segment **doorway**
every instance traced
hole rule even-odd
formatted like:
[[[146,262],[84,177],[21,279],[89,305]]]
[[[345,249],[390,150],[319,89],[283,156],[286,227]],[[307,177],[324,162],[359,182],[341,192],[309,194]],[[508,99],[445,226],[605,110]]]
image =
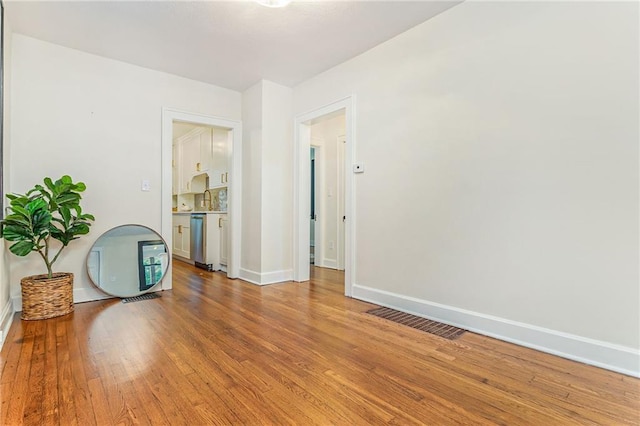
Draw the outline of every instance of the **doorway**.
[[[174,123],[187,123],[192,125],[214,127],[228,130],[228,171],[224,179],[228,181],[228,188],[226,193],[228,224],[228,233],[227,274],[228,278],[238,278],[239,272],[241,246],[240,230],[241,218],[241,200],[242,176],[241,151],[242,129],[240,121],[236,121],[164,108],[162,112],[162,176],[161,201],[162,235],[169,247],[173,247],[172,221],[173,193],[172,189],[174,185],[172,172]],[[171,267],[162,283],[162,289],[172,289]]]
[[[316,193],[314,199],[314,214],[325,238],[318,234],[318,226],[315,227],[314,244],[314,265],[338,269],[344,268],[345,295],[351,296],[353,281],[354,238],[355,222],[353,203],[353,177],[349,172],[355,146],[353,134],[354,121],[353,117],[354,103],[353,97],[349,97],[295,118],[295,139],[294,212],[294,281],[309,281],[310,273],[310,260],[311,174],[311,146],[316,146],[314,168]],[[336,118],[341,116],[344,123],[340,133],[320,135],[313,126]],[[329,157],[324,146],[318,151],[318,138],[322,138],[334,147],[333,167],[327,167]],[[326,226],[324,219],[332,219],[332,226]],[[320,250],[317,243],[325,241],[325,248]],[[330,174],[333,181],[333,185],[326,185]],[[325,158],[324,162],[318,158],[319,151]],[[319,176],[323,170],[327,172],[323,178]],[[340,191],[337,183],[341,178],[342,182]],[[323,190],[317,188],[325,186]]]
[[[317,267],[333,269],[345,269],[339,258],[344,251],[344,229],[341,225],[343,218],[341,196],[344,192],[344,183],[342,179],[344,172],[341,142],[340,138],[344,139],[345,115],[343,110],[310,120],[311,144],[311,166],[310,205],[313,230],[312,232],[313,262],[309,262]]]

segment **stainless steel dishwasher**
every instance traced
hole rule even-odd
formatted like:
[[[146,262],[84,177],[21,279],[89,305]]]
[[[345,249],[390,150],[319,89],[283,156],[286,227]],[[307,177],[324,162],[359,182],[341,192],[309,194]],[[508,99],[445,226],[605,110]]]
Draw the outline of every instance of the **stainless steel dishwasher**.
[[[212,270],[212,265],[206,265],[206,214],[191,214],[190,225],[190,246],[191,260],[193,260],[196,267],[208,270]]]

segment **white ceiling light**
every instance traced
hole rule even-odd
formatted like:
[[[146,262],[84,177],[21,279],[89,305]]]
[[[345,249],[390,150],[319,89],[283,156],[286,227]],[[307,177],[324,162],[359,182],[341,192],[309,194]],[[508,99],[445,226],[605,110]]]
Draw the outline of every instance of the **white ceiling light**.
[[[270,7],[273,8],[283,7],[289,4],[292,0],[254,0],[258,3],[264,6]]]

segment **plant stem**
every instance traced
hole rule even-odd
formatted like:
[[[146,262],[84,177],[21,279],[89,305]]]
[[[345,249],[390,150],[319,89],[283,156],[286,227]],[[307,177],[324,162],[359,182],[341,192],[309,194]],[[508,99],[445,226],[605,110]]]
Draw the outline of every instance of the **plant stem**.
[[[38,252],[43,259],[47,267],[48,271],[48,278],[52,278],[52,269],[51,264],[48,259],[46,255],[42,251],[41,249],[37,249]]]
[[[49,271],[50,277],[51,279],[52,269],[52,265],[55,263],[62,251],[66,246],[62,245],[54,257],[51,261],[49,265]]]

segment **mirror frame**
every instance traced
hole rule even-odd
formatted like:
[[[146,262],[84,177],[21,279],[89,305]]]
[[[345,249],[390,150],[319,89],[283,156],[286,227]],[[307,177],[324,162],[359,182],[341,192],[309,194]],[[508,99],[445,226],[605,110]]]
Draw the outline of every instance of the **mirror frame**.
[[[171,266],[172,259],[169,247],[162,235],[153,229],[147,226],[139,224],[129,223],[110,228],[103,232],[94,242],[88,252],[85,262],[85,266],[88,277],[93,286],[105,294],[122,299],[139,296],[154,291],[165,278]],[[128,295],[115,294],[106,290],[95,282],[90,272],[89,264],[89,260],[92,252],[97,248],[96,245],[104,235],[116,229],[132,226],[145,229],[153,233],[148,240],[138,241],[137,254],[135,261],[138,269],[137,283],[136,287],[138,291],[134,294]],[[147,245],[153,245],[164,244],[167,257],[167,267],[163,272],[161,278],[155,283],[149,287],[143,290],[140,289],[145,277],[143,269],[141,267],[143,247]]]

